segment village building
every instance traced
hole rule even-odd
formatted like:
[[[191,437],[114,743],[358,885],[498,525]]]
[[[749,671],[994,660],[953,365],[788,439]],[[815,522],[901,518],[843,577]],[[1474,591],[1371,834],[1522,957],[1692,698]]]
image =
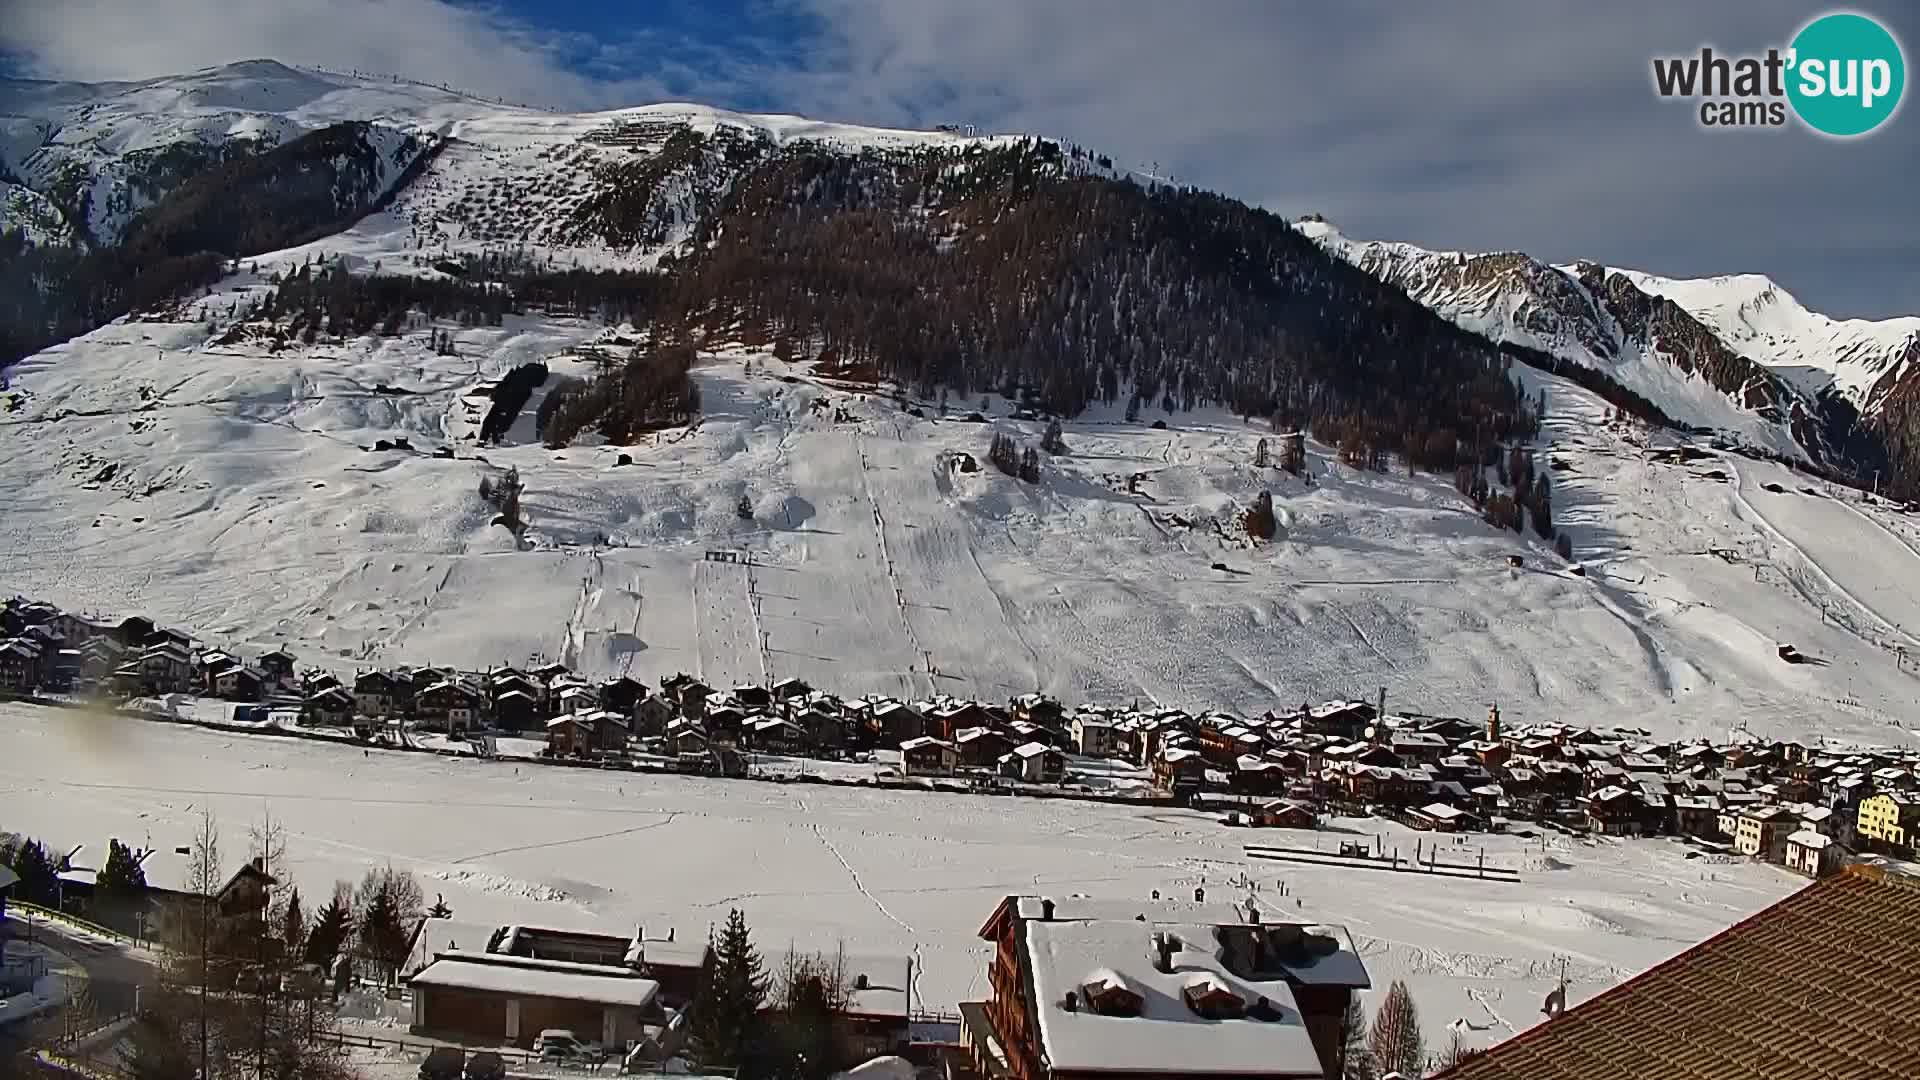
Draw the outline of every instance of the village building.
[[[1082,711],[1074,716],[1070,726],[1073,743],[1078,753],[1091,757],[1106,757],[1119,755],[1122,751],[1123,742],[1119,731],[1108,718]]]
[[[1064,779],[1066,764],[1065,755],[1041,742],[1029,742],[1020,745],[1001,757],[998,762],[1001,774],[1010,778],[1030,783],[1059,783]]]
[[[463,733],[478,725],[482,699],[479,693],[465,683],[452,678],[446,678],[429,685],[416,693],[413,710],[417,724],[422,727]]]
[[[1855,829],[1857,837],[1869,850],[1899,854],[1912,852],[1920,835],[1920,797],[1897,791],[1886,791],[1863,799],[1860,804]]]
[[[314,725],[344,727],[351,724],[354,712],[354,699],[352,694],[337,685],[309,695],[304,701],[301,713],[303,722]]]
[[[954,744],[923,736],[903,741],[900,745],[903,775],[914,776],[941,776],[950,775],[957,769],[959,760],[958,751]]]
[[[1785,844],[1785,864],[1788,869],[1815,878],[1824,877],[1840,869],[1846,859],[1846,849],[1823,833],[1804,828],[1788,834]]]
[[[647,1024],[663,1019],[658,1000],[660,985],[627,967],[546,960],[488,952],[449,951],[439,954],[410,978],[412,1016],[409,1030],[416,1034],[529,1047],[542,1030],[566,1029],[618,1052],[647,1036]]]
[[[1345,931],[1338,927],[1248,922],[1242,912],[1210,924],[1151,905],[1114,905],[1019,896],[1004,899],[979,933],[995,947],[989,970],[990,999],[961,1005],[962,1035],[979,1074],[1019,1080],[1110,1080],[1114,1077],[1299,1078],[1341,1076],[1347,1002],[1371,982]]]
[[[1779,864],[1785,860],[1787,838],[1797,825],[1792,814],[1783,807],[1769,805],[1750,809],[1738,814],[1733,834],[1735,848],[1740,854]]]
[[[994,768],[1001,757],[1013,750],[1014,743],[1005,734],[987,727],[976,727],[960,730],[955,737],[960,765],[967,768]]]
[[[379,719],[391,717],[407,711],[411,702],[411,685],[408,680],[397,678],[387,672],[375,670],[358,673],[355,678],[352,691],[356,713],[361,716]]]

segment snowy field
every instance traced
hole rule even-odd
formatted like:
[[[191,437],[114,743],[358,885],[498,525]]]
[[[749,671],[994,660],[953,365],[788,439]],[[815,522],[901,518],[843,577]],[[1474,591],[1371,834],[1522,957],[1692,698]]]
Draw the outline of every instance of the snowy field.
[[[974,934],[999,897],[1012,891],[1142,901],[1154,890],[1185,897],[1199,884],[1213,901],[1241,901],[1249,874],[1270,917],[1334,921],[1349,927],[1377,984],[1408,978],[1432,1033],[1461,1020],[1483,1044],[1533,1022],[1564,961],[1576,1001],[1618,982],[1794,890],[1803,880],[1766,865],[1685,859],[1682,846],[1665,841],[1575,843],[1490,836],[1456,850],[1443,842],[1442,861],[1471,862],[1484,846],[1488,864],[1520,870],[1519,885],[1247,860],[1241,843],[1329,848],[1382,833],[1385,845],[1411,854],[1416,835],[1379,821],[1345,820],[1322,832],[1230,830],[1195,812],[1076,803],[610,774],[376,752],[28,706],[0,705],[0,825],[64,846],[103,847],[110,836],[166,850],[187,843],[202,809],[216,815],[228,861],[244,857],[249,829],[268,815],[287,830],[294,879],[309,898],[385,862],[418,874],[429,896],[441,892],[460,920],[654,933],[669,926],[695,940],[736,905],[744,909],[764,951],[845,946],[858,955],[919,957],[916,1003],[938,1009],[985,994],[986,946]]]
[[[499,664],[561,658],[597,675],[693,673],[724,682],[797,676],[842,693],[944,691],[995,699],[1039,689],[1067,699],[1252,711],[1386,690],[1395,708],[1478,717],[1495,701],[1512,720],[1639,725],[1661,735],[1754,732],[1911,746],[1920,678],[1894,647],[1920,648],[1920,533],[1912,520],[1769,464],[1712,452],[1684,464],[1655,457],[1672,437],[1604,423],[1605,405],[1570,384],[1523,372],[1551,411],[1540,461],[1551,466],[1557,519],[1589,573],[1577,578],[1540,541],[1487,527],[1443,477],[1357,472],[1310,445],[1312,486],[1252,463],[1262,428],[1213,411],[1123,420],[1100,410],[1065,426],[1070,454],[1048,458],[1040,485],[1022,485],[984,466],[994,429],[1037,443],[1040,424],[1011,421],[995,396],[987,426],[958,419],[976,400],[921,416],[760,354],[712,353],[696,370],[706,405],[699,424],[631,447],[540,447],[529,407],[503,447],[471,443],[487,402],[475,390],[518,364],[545,358],[559,374],[586,370],[574,350],[609,333],[584,321],[528,317],[455,333],[458,356],[433,356],[426,331],[269,353],[212,344],[205,323],[118,323],[29,359],[12,371],[14,411],[0,414],[0,587],[89,611],[144,614],[245,651],[282,645],[345,674],[376,663]],[[518,467],[531,528],[521,551],[475,492],[480,478]],[[1248,549],[1236,519],[1263,488],[1273,491],[1282,537]],[[944,464],[953,453],[973,454],[984,470],[967,475]],[[753,565],[707,561],[712,551],[750,551]],[[1784,664],[1780,642],[1824,663]],[[412,450],[371,449],[401,436]]]

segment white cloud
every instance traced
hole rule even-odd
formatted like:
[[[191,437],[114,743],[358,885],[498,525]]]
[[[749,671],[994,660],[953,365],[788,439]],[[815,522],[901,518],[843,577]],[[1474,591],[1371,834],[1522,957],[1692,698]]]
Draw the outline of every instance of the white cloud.
[[[1360,2],[1326,5],[1239,0],[745,0],[747,16],[711,23],[706,41],[613,24],[590,35],[548,33],[493,9],[438,0],[10,0],[0,40],[34,75],[88,79],[147,77],[255,57],[404,75],[510,100],[586,109],[678,97],[875,123],[965,122],[1064,137],[1288,213],[1321,211],[1356,235],[1467,249],[1520,248],[1553,260],[1589,258],[1680,275],[1759,270],[1779,278],[1807,302],[1843,312],[1889,313],[1920,295],[1920,272],[1906,247],[1914,217],[1903,187],[1916,165],[1911,108],[1885,133],[1857,143],[1833,144],[1796,131],[1720,134],[1699,131],[1685,105],[1655,100],[1648,83],[1649,58],[1698,48],[1753,49],[1778,42],[1806,17],[1804,0],[1757,0],[1734,7],[1653,2],[1566,5],[1500,0],[1444,5]]]
[[[656,96],[659,87],[648,81],[621,82],[586,78],[572,68],[593,42],[537,30],[491,9],[431,0],[257,0],[24,0],[10,6],[1,40],[30,76],[91,81],[156,77],[257,57],[292,63],[400,75],[514,101],[581,107]]]

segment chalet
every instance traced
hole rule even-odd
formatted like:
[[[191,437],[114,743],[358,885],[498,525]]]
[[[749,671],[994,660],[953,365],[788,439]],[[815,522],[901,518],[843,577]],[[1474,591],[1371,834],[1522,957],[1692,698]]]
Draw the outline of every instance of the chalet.
[[[270,679],[282,686],[291,686],[294,680],[295,656],[283,649],[276,649],[258,658],[256,665]]]
[[[903,775],[951,775],[958,766],[958,751],[954,744],[923,736],[903,741],[900,745]]]
[[[707,733],[694,720],[680,719],[669,725],[666,740],[667,747],[672,753],[682,756],[707,754],[711,746]]]
[[[774,682],[769,689],[772,699],[777,702],[785,702],[803,698],[811,693],[811,688],[803,681],[794,677],[785,677]]]
[[[1040,742],[1028,742],[1017,747],[1000,758],[998,764],[1002,775],[1030,783],[1059,783],[1064,779],[1066,766],[1065,756],[1059,751]]]
[[[1203,783],[1206,770],[1206,760],[1198,750],[1184,746],[1163,746],[1154,759],[1152,768],[1155,786],[1162,790],[1175,791],[1190,787],[1196,787]]]
[[[682,674],[663,678],[661,684],[664,694],[678,709],[681,715],[697,719],[703,718],[707,700],[713,693],[713,688],[696,679]]]
[[[1641,835],[1648,831],[1648,808],[1637,793],[1620,786],[1606,786],[1585,798],[1585,813],[1590,829],[1607,835]]]
[[[1253,824],[1264,827],[1300,829],[1312,829],[1317,827],[1317,819],[1312,809],[1301,801],[1289,799],[1276,799],[1264,803],[1252,816]]]
[[[742,731],[747,721],[747,713],[734,704],[716,703],[710,699],[704,711],[704,728],[711,740],[717,745],[737,745]]]
[[[629,717],[633,715],[639,703],[648,693],[644,683],[626,676],[622,676],[602,683],[598,691],[598,698],[602,707]]]
[[[925,718],[924,733],[947,741],[955,741],[960,731],[972,728],[993,726],[997,719],[978,702],[947,700],[936,703],[928,702],[921,710]]]
[[[763,687],[743,684],[733,688],[730,694],[731,699],[746,712],[764,712],[772,708],[774,703],[770,691]]]
[[[259,669],[243,666],[236,662],[232,662],[212,675],[210,688],[215,696],[229,701],[256,702],[260,700],[268,685],[268,675]]]
[[[12,638],[0,644],[0,690],[21,694],[29,693],[38,687],[41,681],[42,661],[42,650],[36,643],[23,638]]]
[[[535,697],[527,690],[516,687],[496,694],[493,705],[494,724],[500,730],[506,732],[519,732],[533,730],[541,725],[540,707]]]
[[[656,737],[663,733],[668,723],[675,716],[675,708],[667,698],[657,693],[646,693],[635,705],[632,711],[635,735],[646,737]]]
[[[548,706],[558,714],[584,712],[600,708],[602,704],[596,690],[574,679],[549,683]]]
[[[408,696],[414,703],[414,708],[418,708],[420,695],[430,688],[454,679],[456,674],[451,668],[422,667],[404,673],[410,688]]]
[[[353,695],[342,687],[335,686],[308,696],[303,704],[302,715],[304,723],[326,726],[344,727],[350,724],[353,717],[355,702]]]
[[[1470,812],[1444,802],[1436,802],[1408,811],[1407,819],[1415,828],[1439,832],[1457,832],[1473,828],[1476,821]]]
[[[960,758],[960,765],[971,768],[994,768],[1000,758],[1013,750],[1013,743],[1006,735],[987,727],[973,727],[958,732],[955,739]]]
[[[877,742],[898,744],[925,737],[924,718],[908,705],[897,701],[886,701],[877,704],[872,710],[869,725]]]
[[[793,713],[791,719],[808,732],[816,747],[823,750],[838,750],[849,744],[847,719],[838,709],[837,704],[829,701],[813,701],[804,708]]]
[[[409,708],[412,698],[410,681],[399,679],[386,672],[376,670],[361,673],[356,676],[352,692],[355,710],[359,715],[376,718],[384,718],[404,712]]]
[[[565,713],[545,721],[547,744],[545,752],[548,756],[561,757],[588,757],[595,749],[595,719],[579,714]]]
[[[1238,793],[1256,795],[1279,795],[1287,791],[1298,773],[1291,773],[1283,762],[1269,759],[1263,756],[1248,754],[1236,759],[1229,783],[1232,790]]]
[[[193,642],[191,634],[172,628],[154,628],[141,643],[143,648],[149,648],[160,645],[169,645],[178,647],[182,652],[191,654]]]
[[[1354,763],[1327,770],[1326,779],[1350,802],[1382,804],[1392,806],[1411,806],[1427,798],[1429,785],[1423,775],[1392,767]]]
[[[572,671],[566,664],[557,662],[551,662],[531,668],[528,672],[529,675],[544,685],[552,686],[556,682],[575,678]]]
[[[1408,731],[1397,731],[1390,736],[1388,744],[1395,756],[1406,764],[1438,763],[1449,751],[1449,743],[1442,736],[1430,732]]]
[[[1373,723],[1377,716],[1377,711],[1373,705],[1356,701],[1337,701],[1302,709],[1302,733],[1329,735],[1349,739],[1358,738],[1367,726]]]
[[[1218,922],[1194,921],[1196,915],[1146,904],[1125,906],[1013,896],[1002,901],[979,933],[994,948],[989,970],[990,999],[961,1004],[961,1035],[979,1075],[1016,1080],[1105,1080],[1109,1078],[1183,1077],[1198,1080],[1342,1076],[1348,1002],[1372,982],[1342,927],[1248,922],[1236,908]]]
[[[192,661],[187,647],[171,637],[158,643],[149,646],[140,654],[139,667],[142,686],[147,693],[154,694],[189,691],[192,679]],[[161,634],[172,633],[163,630]]]
[[[1011,702],[1012,719],[1032,723],[1044,728],[1057,729],[1061,724],[1065,711],[1058,701],[1043,694],[1031,693],[1014,698]]]
[[[1703,796],[1683,795],[1674,797],[1672,801],[1673,829],[1677,835],[1712,839],[1720,833],[1718,825],[1718,808],[1714,801]]]
[[[421,726],[455,732],[468,731],[478,724],[482,699],[479,693],[463,682],[452,679],[445,679],[427,686],[416,695],[414,709],[416,720]]]
[[[102,679],[121,663],[125,649],[115,637],[103,635],[92,638],[83,644],[80,649],[81,661],[80,677],[87,682],[96,682]]]
[[[497,704],[505,694],[519,693],[537,714],[544,715],[548,696],[548,689],[545,683],[518,671],[509,669],[492,673],[488,679],[487,688],[492,700]]]
[[[1100,757],[1115,756],[1121,752],[1120,733],[1108,718],[1093,714],[1082,712],[1075,715],[1070,724],[1070,731],[1075,748],[1083,756]]]
[[[753,750],[769,753],[792,755],[804,754],[813,749],[813,740],[809,731],[798,723],[781,717],[763,716],[753,722],[745,734],[746,744]]]

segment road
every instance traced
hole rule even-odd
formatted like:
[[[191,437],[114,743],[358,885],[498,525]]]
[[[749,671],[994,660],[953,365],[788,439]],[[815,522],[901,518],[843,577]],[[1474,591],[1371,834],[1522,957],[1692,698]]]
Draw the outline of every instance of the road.
[[[146,957],[75,934],[58,924],[36,919],[29,924],[26,919],[17,919],[15,924],[23,928],[22,937],[39,942],[69,957],[86,972],[98,1012],[105,1015],[132,1010],[136,988],[150,983],[158,976],[155,967]]]

